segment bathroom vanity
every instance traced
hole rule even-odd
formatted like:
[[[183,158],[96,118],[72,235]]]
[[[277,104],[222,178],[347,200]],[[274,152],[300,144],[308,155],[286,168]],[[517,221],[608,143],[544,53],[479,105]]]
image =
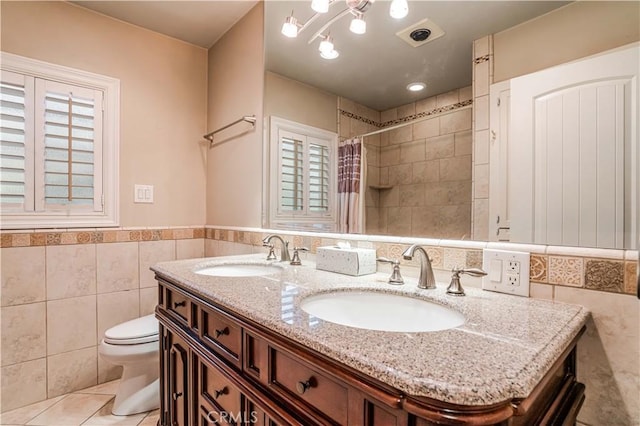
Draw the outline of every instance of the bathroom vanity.
[[[159,284],[159,303],[155,312],[160,322],[161,366],[161,425],[255,424],[260,425],[363,425],[502,424],[506,425],[573,424],[584,398],[584,386],[576,381],[576,345],[584,329],[589,313],[579,306],[491,293],[469,288],[465,297],[447,296],[443,282],[434,290],[420,290],[409,277],[405,286],[389,286],[387,273],[353,277],[315,270],[313,264],[298,266],[264,261],[264,254],[164,262],[153,267]],[[430,300],[463,315],[466,321],[457,327],[431,332],[391,332],[350,327],[319,319],[300,308],[309,296],[340,291],[361,292],[365,290]]]

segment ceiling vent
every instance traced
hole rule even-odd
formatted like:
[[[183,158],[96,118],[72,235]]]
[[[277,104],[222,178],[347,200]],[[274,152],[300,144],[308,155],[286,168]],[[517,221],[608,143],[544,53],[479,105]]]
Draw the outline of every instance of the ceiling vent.
[[[446,33],[435,23],[426,18],[396,33],[396,35],[411,46],[413,47],[417,47],[441,37]]]

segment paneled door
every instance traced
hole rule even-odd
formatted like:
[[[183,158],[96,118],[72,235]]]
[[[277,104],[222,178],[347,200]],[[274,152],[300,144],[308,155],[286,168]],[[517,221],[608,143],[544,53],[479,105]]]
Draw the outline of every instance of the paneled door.
[[[509,136],[509,200],[519,200],[510,205],[511,241],[558,245],[616,248],[634,247],[636,243],[638,199],[637,176],[638,151],[639,45],[635,44],[598,55],[545,70],[511,80],[511,124]]]

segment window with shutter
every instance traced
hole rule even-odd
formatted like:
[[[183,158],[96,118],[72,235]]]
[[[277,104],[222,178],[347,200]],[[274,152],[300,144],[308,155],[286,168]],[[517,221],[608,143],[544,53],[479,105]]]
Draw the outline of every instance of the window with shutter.
[[[0,195],[3,228],[20,228],[94,226],[117,226],[117,174],[119,87],[119,80],[2,53],[1,98]]]
[[[270,227],[332,231],[336,229],[336,208],[337,198],[336,175],[337,135],[331,132],[271,116],[271,180],[275,185],[270,189]]]

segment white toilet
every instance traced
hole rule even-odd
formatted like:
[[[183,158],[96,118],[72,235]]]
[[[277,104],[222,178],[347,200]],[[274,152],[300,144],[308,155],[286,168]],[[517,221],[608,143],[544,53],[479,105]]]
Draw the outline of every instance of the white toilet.
[[[104,337],[99,346],[99,353],[103,359],[113,364],[123,366],[123,372],[111,414],[124,416],[153,410],[159,407],[159,339],[158,322],[153,314],[122,323],[107,330]]]

